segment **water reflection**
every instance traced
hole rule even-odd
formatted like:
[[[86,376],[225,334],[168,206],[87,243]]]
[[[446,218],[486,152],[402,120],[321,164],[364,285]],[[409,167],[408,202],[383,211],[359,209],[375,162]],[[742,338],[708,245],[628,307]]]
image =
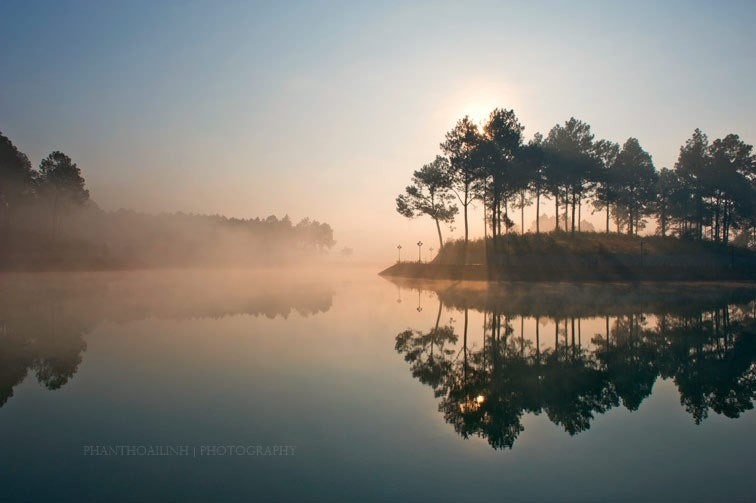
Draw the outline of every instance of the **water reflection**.
[[[511,448],[524,428],[523,415],[545,413],[549,420],[572,435],[588,430],[595,417],[619,406],[635,412],[650,395],[657,378],[670,379],[676,384],[682,406],[699,425],[711,412],[735,419],[752,408],[756,393],[756,292],[748,285],[699,285],[695,287],[607,285],[515,285],[492,287],[437,282],[420,284],[399,280],[401,287],[435,291],[439,299],[435,324],[427,330],[406,329],[396,336],[395,348],[407,361],[413,376],[432,389],[439,401],[438,409],[461,437],[482,436],[494,449]],[[461,327],[441,323],[443,309],[461,311],[464,320]],[[483,319],[479,325],[470,322],[474,315]]]
[[[14,388],[32,372],[41,385],[51,390],[59,389],[72,379],[81,363],[87,347],[84,337],[104,321],[123,323],[151,318],[177,320],[203,318],[219,318],[240,314],[273,318],[288,318],[293,312],[305,317],[327,312],[332,307],[333,289],[321,280],[305,276],[293,278],[281,273],[215,272],[182,271],[170,272],[71,274],[13,274],[0,276],[0,408],[13,396]]]
[[[17,298],[19,309],[4,311],[0,323],[0,406],[4,405],[13,394],[14,387],[23,381],[29,372],[34,372],[39,383],[51,390],[58,389],[67,383],[75,374],[82,359],[86,346],[82,336],[94,327],[93,321],[69,315],[59,299]]]

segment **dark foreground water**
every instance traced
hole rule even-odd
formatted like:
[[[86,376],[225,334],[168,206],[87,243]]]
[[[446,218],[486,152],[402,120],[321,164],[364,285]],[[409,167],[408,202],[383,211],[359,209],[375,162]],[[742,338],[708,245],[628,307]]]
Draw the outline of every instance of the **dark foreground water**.
[[[756,291],[749,286],[507,285],[487,290],[476,284],[389,282],[370,269],[319,273],[191,272],[0,275],[0,501],[652,501],[750,501],[756,493],[756,413]]]

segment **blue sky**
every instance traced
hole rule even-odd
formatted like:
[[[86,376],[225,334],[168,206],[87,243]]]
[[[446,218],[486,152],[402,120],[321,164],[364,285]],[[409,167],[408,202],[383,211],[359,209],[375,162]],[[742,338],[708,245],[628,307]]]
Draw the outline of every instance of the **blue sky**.
[[[574,115],[590,123],[597,137],[621,142],[633,135],[652,154],[657,167],[673,165],[680,145],[697,126],[714,138],[734,131],[750,143],[756,142],[756,8],[752,2],[422,2],[126,2],[0,1],[0,129],[37,163],[54,148],[65,151],[80,164],[95,201],[109,210],[124,207],[156,212],[180,210],[247,217],[289,213],[295,220],[308,216],[332,223],[340,244],[360,249],[393,250],[397,242],[434,241],[434,227],[425,221],[409,222],[394,213],[393,200],[408,182],[412,172],[434,157],[444,133],[466,112],[478,120],[494,106],[514,108],[530,136]]]

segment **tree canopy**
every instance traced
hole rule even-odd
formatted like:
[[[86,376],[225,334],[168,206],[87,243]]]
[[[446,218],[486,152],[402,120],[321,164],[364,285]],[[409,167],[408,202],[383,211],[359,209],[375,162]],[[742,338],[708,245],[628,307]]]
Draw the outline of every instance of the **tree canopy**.
[[[630,137],[621,145],[611,140],[596,138],[589,124],[574,117],[554,126],[545,137],[537,133],[527,142],[523,134],[524,128],[513,110],[496,107],[480,127],[465,116],[446,134],[440,148],[445,157],[438,157],[433,166],[446,173],[444,183],[434,184],[433,201],[449,201],[452,194],[461,206],[465,229],[464,240],[469,241],[469,206],[475,201],[482,202],[486,234],[490,231],[495,249],[502,233],[510,232],[515,224],[508,211],[515,208],[520,209],[520,232],[525,232],[524,208],[536,203],[536,234],[541,232],[541,200],[546,197],[554,202],[554,230],[580,231],[581,209],[585,203],[606,214],[606,233],[610,232],[610,222],[614,220],[616,232],[638,235],[652,221],[658,234],[756,247],[756,159],[752,147],[734,133],[712,141],[698,128],[682,146],[674,169],[658,169],[637,138]],[[411,219],[416,213],[444,216],[435,222],[450,222],[456,215],[456,211],[438,208],[424,211],[417,204],[429,195],[427,181],[420,183],[416,171],[411,188],[397,199],[397,211]],[[427,194],[417,190],[424,186]]]
[[[419,215],[428,215],[435,221],[439,240],[439,249],[443,247],[443,242],[440,224],[452,221],[458,210],[457,206],[452,203],[454,196],[450,193],[451,185],[451,176],[448,159],[438,156],[430,163],[425,165],[419,170],[414,172],[412,180],[413,184],[407,187],[404,194],[398,196],[396,201],[397,211],[402,215],[408,218],[414,218]]]
[[[6,224],[10,214],[21,204],[33,195],[36,184],[37,174],[33,169],[28,157],[23,153],[5,136],[0,131],[0,217]]]
[[[329,224],[305,218],[295,224],[288,216],[244,219],[223,217],[218,215],[194,215],[182,213],[151,215],[127,210],[103,211],[91,200],[82,171],[69,155],[57,150],[46,156],[35,171],[28,157],[6,137],[0,133],[0,243],[0,268],[71,267],[105,267],[183,265],[218,263],[235,263],[284,262],[326,252],[335,245],[333,230]]]

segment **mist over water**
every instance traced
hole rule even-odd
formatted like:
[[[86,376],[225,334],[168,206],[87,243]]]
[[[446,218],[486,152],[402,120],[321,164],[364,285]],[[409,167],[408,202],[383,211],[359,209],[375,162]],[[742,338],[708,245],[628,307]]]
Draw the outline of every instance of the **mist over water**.
[[[175,270],[138,272],[9,274],[0,275],[0,353],[3,363],[0,387],[0,471],[10,474],[2,490],[9,501],[36,499],[133,501],[145,497],[194,501],[252,495],[264,499],[366,501],[480,498],[506,495],[513,499],[741,499],[756,489],[748,475],[754,445],[754,290],[747,286],[683,288],[638,285],[506,284],[491,289],[475,283],[385,281],[371,269],[278,269],[260,270]],[[189,455],[128,454],[124,447],[187,446]],[[254,446],[236,454],[217,446]],[[272,454],[275,446],[291,446],[290,455]],[[112,454],[92,455],[98,445]],[[708,477],[693,477],[704,465]]]

